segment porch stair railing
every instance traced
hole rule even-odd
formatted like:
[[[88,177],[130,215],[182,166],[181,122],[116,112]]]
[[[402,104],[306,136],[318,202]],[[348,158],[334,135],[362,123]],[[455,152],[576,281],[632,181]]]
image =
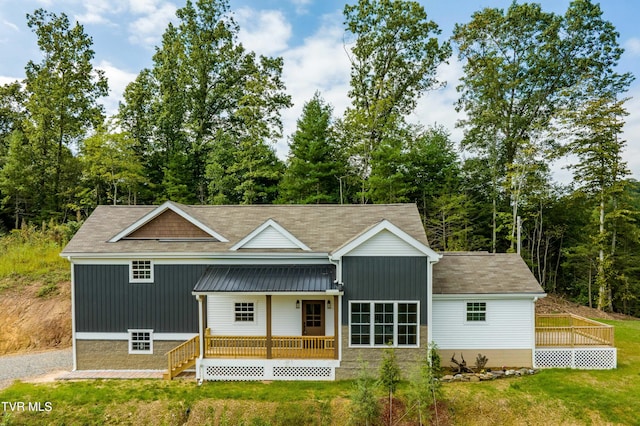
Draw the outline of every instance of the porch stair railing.
[[[163,374],[163,378],[167,380],[171,380],[185,370],[194,366],[200,354],[200,337],[198,335],[167,352],[168,362],[168,370]]]

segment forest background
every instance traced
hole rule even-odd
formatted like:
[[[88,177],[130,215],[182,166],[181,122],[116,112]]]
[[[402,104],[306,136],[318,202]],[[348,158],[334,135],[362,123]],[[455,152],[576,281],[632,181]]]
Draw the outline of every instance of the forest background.
[[[0,86],[0,219],[4,232],[32,224],[66,223],[76,227],[99,204],[154,204],[167,200],[197,204],[318,203],[417,203],[432,247],[438,250],[516,251],[518,230],[522,229],[522,255],[545,290],[600,308],[640,316],[639,226],[640,188],[623,158],[626,142],[622,136],[633,74],[617,70],[623,52],[615,27],[604,18],[600,6],[588,0],[573,0],[562,13],[546,11],[537,3],[514,3],[506,9],[484,8],[454,27],[452,38],[442,39],[438,23],[430,20],[423,6],[413,1],[363,0],[343,6],[344,53],[350,64],[349,104],[340,115],[319,91],[305,103],[293,134],[283,135],[282,115],[293,103],[282,78],[284,58],[256,54],[239,42],[239,26],[226,0],[197,0],[177,10],[176,20],[167,26],[148,66],[127,86],[117,113],[108,117],[100,100],[109,94],[105,72],[93,66],[93,41],[82,25],[64,14],[38,9],[26,16],[26,23],[36,37],[40,55],[25,64],[25,79]],[[437,70],[453,56],[463,65],[455,107],[464,114],[456,126],[464,133],[459,144],[451,140],[452,129],[413,120],[418,100],[445,84]],[[571,183],[556,182],[549,165],[571,157]],[[274,144],[285,137],[290,147],[286,160],[278,156]]]

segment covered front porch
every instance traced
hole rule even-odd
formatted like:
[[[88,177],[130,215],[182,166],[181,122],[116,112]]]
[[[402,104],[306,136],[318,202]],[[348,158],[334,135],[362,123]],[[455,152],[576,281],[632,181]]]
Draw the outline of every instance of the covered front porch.
[[[341,292],[334,281],[333,265],[313,265],[213,266],[208,268],[196,285],[193,292],[198,302],[199,322],[199,335],[169,353],[169,376],[174,377],[185,365],[196,366],[196,377],[201,380],[260,380],[333,379],[335,367],[339,366],[340,306]]]

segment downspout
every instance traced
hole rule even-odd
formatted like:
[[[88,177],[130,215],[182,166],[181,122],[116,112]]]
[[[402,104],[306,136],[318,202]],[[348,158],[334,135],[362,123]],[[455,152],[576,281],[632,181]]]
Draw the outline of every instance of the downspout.
[[[433,264],[435,263],[431,258],[427,258],[427,263],[428,267],[427,274],[427,329],[428,359],[430,363],[432,358],[431,351],[433,340],[432,314],[433,298],[433,282],[432,278],[433,274]]]
[[[532,334],[532,350],[531,354],[532,358],[531,362],[532,368],[536,368],[535,362],[536,348],[536,309],[535,311],[536,302],[538,301],[539,297],[535,296],[533,299],[532,306],[533,322],[532,329],[533,327]]]

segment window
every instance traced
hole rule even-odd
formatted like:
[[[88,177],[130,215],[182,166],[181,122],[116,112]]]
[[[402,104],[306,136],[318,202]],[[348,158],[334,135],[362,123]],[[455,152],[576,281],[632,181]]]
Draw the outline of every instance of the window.
[[[152,337],[153,331],[151,330],[129,330],[129,354],[153,354],[153,341]]]
[[[355,346],[384,346],[390,344],[394,346],[418,346],[418,329],[419,319],[417,302],[350,302],[350,345]]]
[[[254,322],[255,307],[253,302],[236,302],[234,311],[235,313],[235,322]]]
[[[130,282],[146,282],[148,283],[153,282],[153,263],[149,260],[132,260],[130,264]]]
[[[473,322],[481,322],[486,321],[486,302],[466,302],[466,321]]]
[[[417,303],[398,303],[398,345],[417,345],[417,328],[418,320]]]

